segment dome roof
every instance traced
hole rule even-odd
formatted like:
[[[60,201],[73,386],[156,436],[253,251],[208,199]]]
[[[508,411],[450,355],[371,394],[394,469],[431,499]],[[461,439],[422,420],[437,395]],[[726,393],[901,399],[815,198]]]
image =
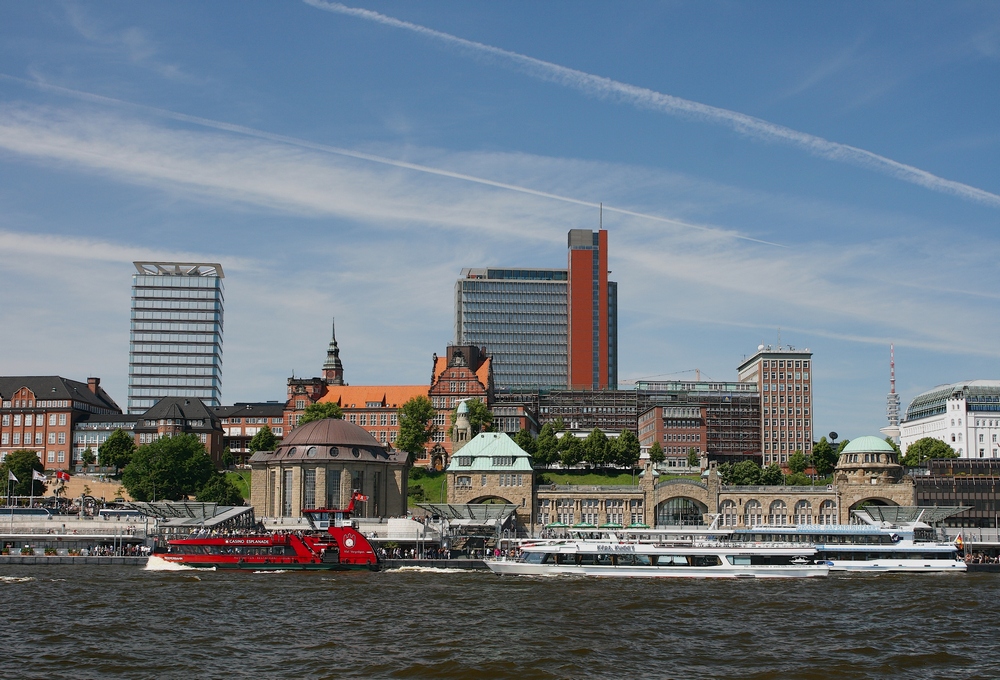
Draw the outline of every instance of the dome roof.
[[[460,401],[457,410],[457,414],[469,414],[469,409],[466,400],[462,399],[464,400]]]
[[[885,452],[895,453],[895,449],[883,439],[875,436],[863,436],[852,440],[848,444],[840,453],[854,453]]]
[[[368,432],[359,426],[341,419],[331,418],[327,418],[296,426],[289,435],[285,437],[281,443],[279,448],[286,448],[290,446],[324,445],[345,446],[361,446],[381,449],[385,448]]]

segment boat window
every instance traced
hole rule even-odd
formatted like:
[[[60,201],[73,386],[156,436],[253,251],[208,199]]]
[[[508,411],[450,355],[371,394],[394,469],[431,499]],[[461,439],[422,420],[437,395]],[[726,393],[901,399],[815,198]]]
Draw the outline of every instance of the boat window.
[[[747,556],[739,556],[727,555],[727,560],[730,564],[735,565],[751,565],[751,558]]]
[[[552,564],[555,562],[554,555],[552,554],[544,554],[544,559],[542,559],[541,563],[544,564]]]
[[[596,556],[596,564],[601,565],[608,566],[613,565],[613,556],[608,554],[601,554]]]
[[[651,561],[649,556],[640,554],[634,555],[635,564],[639,566],[651,566]]]
[[[543,558],[551,558],[551,556],[543,553],[531,552],[525,554],[524,561],[530,564],[539,564],[543,563]]]
[[[660,556],[657,563],[661,566],[688,566],[688,560],[686,556],[674,555],[676,556]]]
[[[718,566],[722,562],[717,555],[699,555],[693,557],[693,566],[702,567]]]
[[[577,563],[581,565],[595,565],[595,555],[585,554],[577,555],[578,559]]]

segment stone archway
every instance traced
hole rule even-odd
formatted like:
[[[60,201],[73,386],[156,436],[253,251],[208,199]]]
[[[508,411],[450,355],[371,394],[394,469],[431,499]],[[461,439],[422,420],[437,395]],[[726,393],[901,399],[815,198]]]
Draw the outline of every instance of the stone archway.
[[[849,508],[851,511],[862,508],[866,506],[897,506],[900,504],[892,500],[880,497],[872,497],[870,498],[862,499],[852,504]]]
[[[708,511],[708,507],[702,502],[686,496],[675,496],[658,503],[656,510],[655,521],[657,526],[665,525],[670,526],[684,525],[688,526],[704,524],[704,516]]]
[[[487,495],[470,500],[467,504],[495,504],[516,505],[516,504],[502,497],[494,495]]]

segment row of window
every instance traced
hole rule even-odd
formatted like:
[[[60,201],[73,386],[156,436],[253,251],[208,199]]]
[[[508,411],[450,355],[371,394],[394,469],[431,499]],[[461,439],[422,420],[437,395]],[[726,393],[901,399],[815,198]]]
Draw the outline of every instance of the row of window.
[[[785,395],[773,396],[766,395],[762,397],[762,403],[772,403],[776,404],[781,403],[786,403]],[[809,395],[801,396],[796,396],[794,402],[792,402],[792,396],[789,395],[787,403],[802,403],[809,404]]]
[[[3,401],[3,408],[66,408],[70,406],[69,400],[42,400],[18,399],[16,400],[7,400]]]
[[[48,426],[56,426],[56,424],[63,426],[67,425],[67,413],[56,413],[47,414]],[[46,418],[46,414],[38,414],[36,418],[33,418],[33,414],[23,414],[23,424],[27,427],[32,427],[33,421],[39,426],[43,426]],[[22,414],[4,414],[2,417],[2,426],[9,426],[13,420],[13,426],[21,426],[22,422]]]
[[[774,384],[770,384],[764,383],[762,392],[782,392],[786,391],[786,387],[784,383]],[[794,387],[796,392],[801,391],[809,392],[809,384],[801,385],[797,384]],[[787,390],[791,393],[793,385],[788,385]]]
[[[800,442],[797,448],[793,442],[788,443],[786,448],[786,442],[780,442],[780,450],[782,451],[789,450],[790,451],[798,449],[807,452],[811,450],[811,442],[807,440],[802,442]],[[772,444],[769,442],[764,442],[764,451],[772,451]],[[779,451],[779,443],[775,442],[773,445],[773,451]],[[776,460],[771,462],[777,462]]]
[[[752,498],[743,506],[743,512],[739,513],[737,503],[731,500],[724,501],[720,506],[720,522],[722,526],[736,526],[738,518],[742,513],[744,526],[756,526],[764,524],[776,525],[801,524],[811,524],[815,523],[812,505],[809,501],[803,500],[796,503],[792,515],[789,515],[786,503],[779,499],[770,504],[767,515],[764,514],[762,503]],[[837,507],[835,501],[827,500],[821,504],[818,516],[820,524],[837,524]]]
[[[139,320],[170,321],[207,321],[222,322],[222,313],[211,311],[183,311],[137,310],[132,312],[132,320]]]
[[[22,444],[22,432],[4,432],[0,434],[0,445],[18,445]],[[49,444],[66,444],[66,432],[55,433],[50,431],[47,438]],[[44,444],[46,438],[43,432],[36,431],[33,438],[35,446]],[[23,435],[23,445],[32,445],[32,432],[25,432]]]
[[[133,299],[132,304],[132,309],[153,309],[157,310],[166,309],[178,309],[216,311],[221,312],[223,311],[221,303],[211,298],[211,296],[203,296],[208,298],[194,301],[188,300],[155,299],[147,298],[141,298]]]
[[[763,360],[762,364],[764,368],[786,368],[786,361],[787,361],[787,368],[803,368],[808,369],[809,367],[810,361],[806,360],[794,360],[794,367],[791,360]]]
[[[771,371],[769,378],[766,371],[762,376],[762,380],[786,380],[786,378],[789,380],[809,380],[809,373],[807,372],[802,373],[798,372],[794,372],[794,379],[792,371],[788,373],[780,372],[776,373]]]

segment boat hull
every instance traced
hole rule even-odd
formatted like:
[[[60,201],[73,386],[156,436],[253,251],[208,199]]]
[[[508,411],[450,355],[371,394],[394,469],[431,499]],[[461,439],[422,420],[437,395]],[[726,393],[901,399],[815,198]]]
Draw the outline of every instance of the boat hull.
[[[929,562],[920,560],[865,561],[829,560],[830,572],[869,573],[966,573],[967,565],[963,562],[949,560],[933,561]]]
[[[193,560],[185,556],[169,554],[155,554],[161,559],[167,562],[194,568],[210,570],[276,571],[347,571],[354,570],[377,571],[382,567],[379,563],[369,564],[360,564],[325,562],[320,561],[316,562],[278,561],[274,560],[266,561],[260,561],[238,560],[234,561],[213,559]]]
[[[486,561],[490,570],[499,575],[538,576],[553,576],[558,575],[604,577],[649,578],[795,578],[826,577],[831,569],[826,565],[723,565],[703,567],[691,566],[627,566],[534,564],[512,561]]]

